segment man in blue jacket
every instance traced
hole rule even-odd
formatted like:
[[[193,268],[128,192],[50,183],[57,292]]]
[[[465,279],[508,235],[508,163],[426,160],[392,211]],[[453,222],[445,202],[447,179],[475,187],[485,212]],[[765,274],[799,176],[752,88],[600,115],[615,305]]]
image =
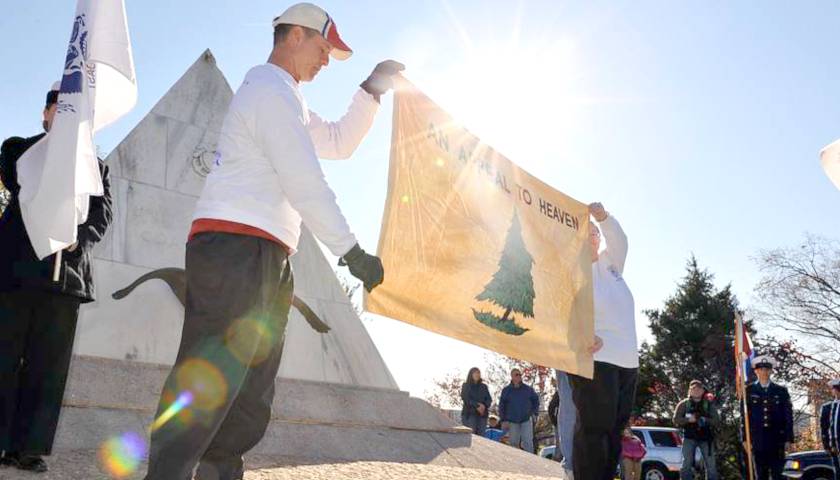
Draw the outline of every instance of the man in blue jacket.
[[[534,453],[532,417],[538,414],[540,401],[538,396],[532,387],[522,382],[522,377],[520,369],[512,369],[511,374],[511,383],[503,389],[499,403],[499,413],[504,429],[509,431],[510,445],[520,448],[530,453]]]

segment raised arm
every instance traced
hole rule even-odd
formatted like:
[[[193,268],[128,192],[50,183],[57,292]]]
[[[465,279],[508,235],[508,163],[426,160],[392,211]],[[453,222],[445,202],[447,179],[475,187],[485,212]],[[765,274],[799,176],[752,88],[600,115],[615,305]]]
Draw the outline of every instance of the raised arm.
[[[393,76],[405,69],[401,63],[391,60],[387,60],[378,64],[367,79],[360,84],[360,89],[354,96],[348,112],[337,122],[328,122],[313,112],[309,111],[310,119],[308,129],[318,157],[325,159],[346,159],[351,156],[371,127],[382,95],[393,87]]]
[[[589,212],[599,224],[600,229],[606,244],[606,250],[601,254],[607,257],[612,265],[621,273],[623,273],[628,250],[628,242],[627,237],[618,221],[604,209],[603,205],[599,203],[593,203],[589,205]]]
[[[324,159],[340,160],[349,158],[359,145],[369,130],[374,120],[379,104],[372,95],[360,89],[355,94],[346,114],[339,120],[334,122],[326,121],[312,111],[309,112],[310,120],[307,129],[314,145],[318,157]]]

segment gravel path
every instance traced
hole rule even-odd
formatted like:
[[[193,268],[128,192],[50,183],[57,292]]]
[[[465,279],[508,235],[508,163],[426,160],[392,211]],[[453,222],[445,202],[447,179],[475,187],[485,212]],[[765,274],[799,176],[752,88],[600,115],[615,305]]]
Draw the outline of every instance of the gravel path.
[[[382,462],[356,462],[352,463],[285,467],[247,472],[245,480],[296,480],[301,479],[324,480],[346,479],[351,480],[540,480],[560,477],[540,477],[517,474],[419,464],[387,463]]]
[[[379,480],[545,480],[551,478],[563,480],[561,477],[547,477],[421,464],[378,462],[350,462],[346,463],[288,466],[249,470],[245,476],[245,480]],[[109,480],[113,478],[103,473],[95,463],[91,461],[91,454],[83,452],[72,452],[50,457],[50,471],[44,474],[34,474],[9,468],[0,468],[0,480]],[[142,464],[136,473],[125,480],[132,480],[142,479],[146,467]]]

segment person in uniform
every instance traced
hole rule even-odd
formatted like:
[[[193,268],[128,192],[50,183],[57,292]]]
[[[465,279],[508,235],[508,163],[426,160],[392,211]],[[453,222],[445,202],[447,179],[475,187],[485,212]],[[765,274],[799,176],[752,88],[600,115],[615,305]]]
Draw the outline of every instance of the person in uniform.
[[[834,480],[840,480],[840,378],[832,380],[829,384],[832,389],[833,400],[822,405],[820,416],[820,429],[823,448],[831,457],[834,470]]]
[[[758,378],[756,382],[747,386],[746,397],[749,416],[751,442],[758,480],[784,480],[782,475],[786,453],[793,441],[793,410],[789,393],[786,388],[771,381],[771,375],[776,362],[771,357],[765,355],[754,358],[752,364]]]
[[[182,480],[194,476],[198,480],[240,480],[244,476],[243,455],[260,442],[270,422],[276,375],[280,365],[293,290],[293,275],[289,258],[298,246],[302,222],[370,291],[384,280],[381,260],[363,251],[351,230],[324,175],[318,158],[348,159],[371,127],[381,96],[393,87],[393,76],[405,67],[394,61],[381,62],[357,90],[347,113],[338,122],[328,122],[309,110],[299,85],[313,80],[332,57],[342,61],[353,52],[341,39],[332,17],[316,5],[299,2],[274,19],[273,47],[267,62],[250,69],[233,98],[221,129],[216,159],[198,200],[186,248],[186,271],[187,287],[183,329],[177,358],[163,388],[151,436],[147,480]]]
[[[22,220],[17,171],[17,160],[47,134],[43,133],[29,138],[12,137],[3,142],[0,152],[0,177],[11,198],[0,219],[0,449],[4,452],[0,464],[14,466],[23,470],[43,472],[48,468],[42,457],[51,453],[71,357],[80,303],[94,301],[94,289],[91,271],[91,250],[104,236],[112,218],[112,211],[108,167],[99,162],[105,195],[90,198],[88,218],[77,230],[77,242],[62,252],[58,282],[54,281],[55,254],[39,261],[34,251]],[[45,131],[49,131],[56,113],[60,85],[56,83],[47,94],[42,124]]]

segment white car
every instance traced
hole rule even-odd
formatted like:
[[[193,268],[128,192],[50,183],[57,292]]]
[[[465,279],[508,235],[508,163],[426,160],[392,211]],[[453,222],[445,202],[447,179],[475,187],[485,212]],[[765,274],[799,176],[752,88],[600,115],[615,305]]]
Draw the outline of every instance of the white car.
[[[642,462],[642,480],[676,480],[679,476],[679,471],[682,465],[682,438],[678,429],[665,427],[633,427],[632,431],[645,445],[647,453]],[[539,455],[545,458],[552,459],[555,452],[555,446],[551,445],[541,449]],[[702,465],[700,452],[698,451],[695,458],[695,465]]]

